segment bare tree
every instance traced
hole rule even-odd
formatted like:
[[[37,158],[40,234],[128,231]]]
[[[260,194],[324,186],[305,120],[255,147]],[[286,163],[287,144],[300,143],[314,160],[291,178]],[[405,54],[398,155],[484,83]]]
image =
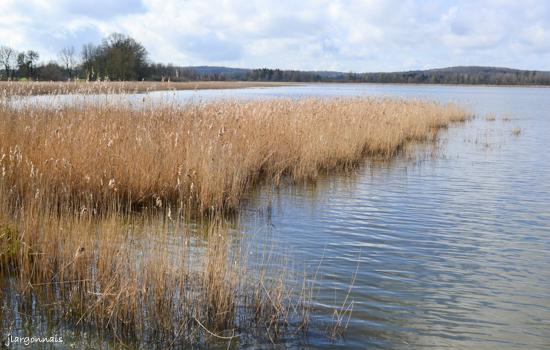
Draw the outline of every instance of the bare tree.
[[[13,48],[6,46],[0,46],[0,65],[2,65],[6,73],[6,79],[9,79],[11,76],[11,72],[12,66],[13,64],[14,66],[17,53]]]
[[[77,63],[75,54],[75,50],[73,46],[69,46],[71,47],[66,47],[61,50],[59,54],[59,57],[62,63],[65,67],[69,75],[69,78],[72,78],[72,72]]]

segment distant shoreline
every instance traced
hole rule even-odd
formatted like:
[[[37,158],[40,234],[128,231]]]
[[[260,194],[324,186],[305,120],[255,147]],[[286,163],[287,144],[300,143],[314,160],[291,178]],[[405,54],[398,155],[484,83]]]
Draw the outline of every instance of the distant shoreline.
[[[75,81],[46,82],[42,81],[26,81],[22,82],[14,81],[8,82],[0,81],[0,90],[4,96],[20,96],[57,94],[105,94],[145,93],[156,91],[212,90],[252,88],[260,88],[334,84],[386,86],[392,85],[397,86],[457,87],[530,88],[550,88],[550,85],[506,85],[484,84],[456,84],[434,83],[394,83],[335,81],[307,82],[289,82],[257,81],[229,80],[227,81],[197,81],[175,82],[141,81],[99,81],[95,82]]]
[[[7,96],[27,96],[31,95],[64,94],[73,94],[77,93],[86,94],[102,94],[143,93],[155,91],[198,90],[203,90],[212,89],[216,90],[227,89],[271,87],[298,85],[300,84],[289,82],[224,81],[199,81],[177,82],[139,81],[62,81],[56,82],[34,81],[26,81],[22,82],[14,81],[6,82],[4,81],[0,83],[0,94]]]
[[[430,83],[396,83],[364,82],[359,82],[343,81],[341,82],[336,81],[332,82],[302,82],[298,84],[344,84],[367,85],[385,85],[420,86],[447,86],[460,87],[464,86],[469,87],[517,87],[528,88],[532,87],[541,88],[550,88],[550,85],[542,85],[516,84],[518,85],[512,84],[464,84]]]

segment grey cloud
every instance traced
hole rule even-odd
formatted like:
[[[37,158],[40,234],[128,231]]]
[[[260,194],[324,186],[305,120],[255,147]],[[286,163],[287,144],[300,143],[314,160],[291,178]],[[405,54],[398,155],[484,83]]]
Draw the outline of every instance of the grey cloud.
[[[457,35],[462,36],[466,35],[470,33],[470,28],[465,24],[457,21],[453,21],[455,22],[451,23],[451,32]]]
[[[297,16],[290,15],[284,16],[279,16],[269,19],[260,30],[260,36],[275,37],[298,37],[316,35],[322,34],[325,30],[323,23],[323,18],[320,18],[316,21],[303,19]]]
[[[214,34],[205,34],[207,35],[184,36],[176,39],[179,43],[179,47],[185,51],[189,52],[194,56],[196,56],[202,59],[214,61],[232,61],[240,59],[243,54],[242,46],[235,40],[223,39]]]

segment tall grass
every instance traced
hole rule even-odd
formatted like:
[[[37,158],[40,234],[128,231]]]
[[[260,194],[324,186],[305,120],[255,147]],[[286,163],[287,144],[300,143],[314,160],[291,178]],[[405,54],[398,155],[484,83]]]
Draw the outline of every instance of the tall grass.
[[[205,226],[204,244],[190,245],[190,229],[180,219],[163,223],[162,217],[144,216],[122,216],[112,213],[97,220],[88,215],[53,215],[31,208],[13,224],[0,223],[0,251],[3,276],[13,276],[20,299],[35,303],[54,321],[98,331],[125,342],[139,340],[139,344],[149,344],[166,347],[180,343],[203,344],[210,340],[226,342],[238,337],[248,337],[277,339],[285,329],[300,329],[306,321],[301,310],[307,301],[295,297],[283,274],[269,276],[265,272],[269,267],[267,263],[255,268],[250,267],[238,245],[231,250],[232,241],[226,224],[218,220]],[[6,315],[12,310],[5,305],[1,305]]]
[[[37,197],[52,207],[66,206],[74,210],[107,209],[112,206],[138,207],[143,206],[163,206],[166,202],[203,211],[209,209],[231,210],[237,208],[244,194],[262,179],[277,184],[284,178],[296,181],[316,178],[321,171],[354,165],[366,156],[388,158],[394,157],[402,145],[410,141],[433,138],[440,127],[468,118],[468,112],[457,106],[410,100],[358,98],[279,100],[198,103],[187,105],[145,105],[140,106],[83,104],[51,108],[30,105],[18,109],[0,104],[0,167],[2,179],[14,201],[24,201]]]
[[[0,96],[19,96],[68,94],[79,93],[77,94],[128,93],[138,93],[151,91],[176,90],[228,89],[239,88],[280,86],[291,85],[296,83],[268,82],[238,81],[201,81],[179,82],[155,82],[151,81],[133,82],[118,82],[100,81],[86,82],[82,81],[62,82],[32,82],[0,81]]]
[[[0,272],[14,278],[23,297],[35,298],[62,319],[107,330],[118,339],[141,338],[169,346],[174,342],[200,343],[209,338],[231,342],[235,337],[266,336],[272,341],[289,328],[299,331],[307,329],[311,307],[311,286],[305,280],[296,291],[288,283],[285,269],[274,275],[266,272],[270,261],[251,270],[228,233],[229,228],[220,213],[238,209],[241,201],[260,181],[276,185],[283,181],[315,180],[321,173],[338,168],[352,167],[366,157],[390,159],[408,142],[433,139],[439,129],[468,118],[470,113],[458,106],[411,100],[359,98],[235,101],[162,105],[83,104],[55,107],[32,105],[14,107],[5,99],[0,99]],[[187,231],[185,216],[190,210],[211,219],[205,230],[205,242],[197,255],[187,239],[174,242],[169,232]],[[347,298],[336,313],[334,337],[346,326],[352,304]]]

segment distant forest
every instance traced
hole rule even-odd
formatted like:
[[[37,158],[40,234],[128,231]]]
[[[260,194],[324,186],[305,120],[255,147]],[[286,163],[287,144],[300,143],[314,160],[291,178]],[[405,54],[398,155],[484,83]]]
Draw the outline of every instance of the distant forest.
[[[550,85],[550,71],[533,71],[488,67],[454,67],[438,69],[401,72],[364,73],[321,71],[308,71],[269,69],[251,69],[201,66],[197,67],[183,67],[170,64],[154,63],[149,60],[148,53],[144,46],[133,38],[122,34],[114,33],[104,39],[98,44],[91,43],[84,45],[79,53],[72,47],[66,47],[59,52],[58,59],[45,63],[40,63],[40,54],[34,50],[19,52],[8,46],[0,45],[0,80],[35,80],[42,81],[85,80],[92,81],[96,80],[127,81],[143,80],[154,81],[217,81],[232,80],[255,81],[301,82],[336,82],[426,84],[476,84],[499,85]]]
[[[504,68],[482,67],[452,67],[440,69],[416,71],[381,73],[357,73],[323,72],[283,71],[276,69],[252,69],[241,77],[245,80],[272,81],[317,82],[340,82],[418,84],[475,84],[498,85],[550,85],[550,72],[517,70]]]

